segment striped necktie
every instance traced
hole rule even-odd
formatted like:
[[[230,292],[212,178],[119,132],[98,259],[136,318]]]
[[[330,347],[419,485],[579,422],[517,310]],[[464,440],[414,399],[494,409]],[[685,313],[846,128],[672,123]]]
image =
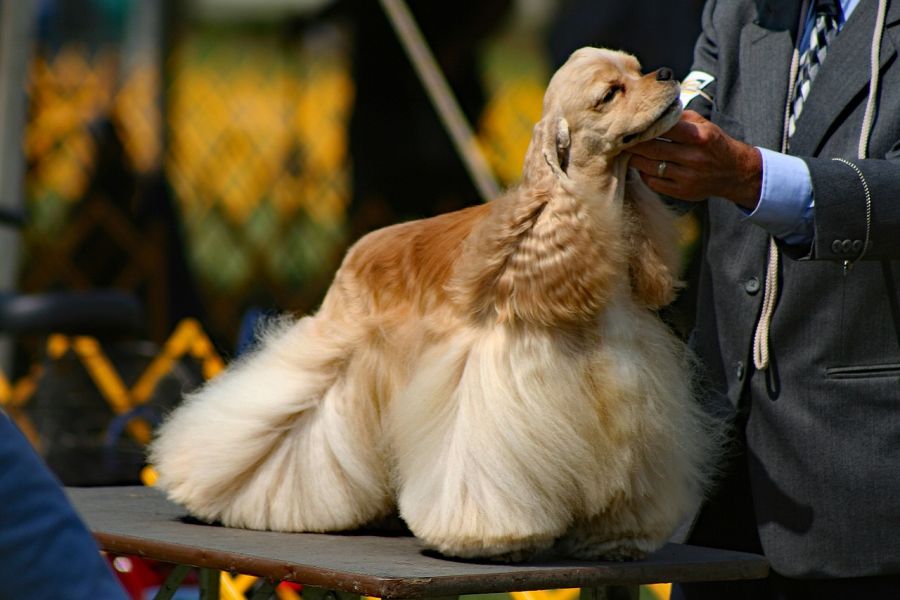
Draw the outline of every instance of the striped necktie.
[[[800,57],[797,79],[788,127],[788,138],[792,137],[796,128],[796,121],[800,117],[805,102],[808,97],[812,82],[826,57],[828,45],[836,35],[842,19],[842,11],[838,0],[815,0],[815,18],[812,30],[810,32],[809,43],[806,49]]]

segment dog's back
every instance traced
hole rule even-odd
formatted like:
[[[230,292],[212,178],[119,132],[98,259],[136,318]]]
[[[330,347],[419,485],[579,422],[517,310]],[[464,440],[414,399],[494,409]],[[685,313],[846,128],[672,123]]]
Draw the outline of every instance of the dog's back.
[[[486,217],[492,209],[491,204],[482,204],[432,218],[401,223],[372,232],[363,237],[349,250],[337,275],[329,295],[336,293],[345,294],[344,301],[350,296],[356,297],[361,304],[359,308],[367,314],[405,312],[421,314],[447,304],[446,286],[452,275],[465,242],[475,225]],[[326,298],[322,310],[329,310],[332,300]],[[346,310],[346,306],[342,304],[340,310]]]

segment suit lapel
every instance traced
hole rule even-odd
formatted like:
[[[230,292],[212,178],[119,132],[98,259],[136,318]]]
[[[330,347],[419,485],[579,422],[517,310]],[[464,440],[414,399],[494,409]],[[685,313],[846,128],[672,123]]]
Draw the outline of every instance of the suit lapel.
[[[811,155],[815,154],[826,135],[851,102],[864,101],[865,95],[864,89],[869,83],[871,42],[877,10],[877,1],[861,1],[834,41],[829,45],[827,57],[814,81],[791,141],[791,155]],[[887,26],[896,23],[900,17],[900,3],[892,3],[886,19],[886,30],[882,40],[880,63],[881,68],[897,53]],[[861,101],[857,95],[863,92]]]
[[[790,60],[793,44],[791,31],[771,31],[755,24],[748,24],[742,31],[740,59],[743,71],[742,76],[745,82],[759,82],[746,89],[746,123],[751,124],[745,131],[745,141],[750,144],[780,151],[783,128],[782,121],[776,116],[783,114],[787,98],[787,83],[789,78]],[[771,86],[761,82],[774,82]]]
[[[747,102],[743,106],[743,118],[748,126],[745,131],[745,142],[780,151],[783,127],[781,120],[772,115],[783,115],[787,98],[787,87],[796,26],[798,22],[801,2],[786,2],[782,0],[758,1],[758,20],[742,28],[740,44],[740,62],[742,70],[742,80],[746,82],[757,82],[745,90]]]

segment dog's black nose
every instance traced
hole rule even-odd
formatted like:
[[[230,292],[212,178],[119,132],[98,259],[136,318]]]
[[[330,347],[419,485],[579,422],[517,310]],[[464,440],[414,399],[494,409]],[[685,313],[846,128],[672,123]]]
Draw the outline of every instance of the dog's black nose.
[[[656,73],[656,77],[657,81],[670,81],[673,77],[673,70],[667,67],[663,67],[658,69]]]

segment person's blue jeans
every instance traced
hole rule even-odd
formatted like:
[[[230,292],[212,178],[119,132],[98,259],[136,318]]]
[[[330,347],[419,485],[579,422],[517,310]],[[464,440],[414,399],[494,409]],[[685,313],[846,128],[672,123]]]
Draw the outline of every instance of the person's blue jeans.
[[[18,429],[0,409],[0,599],[58,599],[125,600],[127,596],[99,551],[95,541],[68,500],[60,484]]]

